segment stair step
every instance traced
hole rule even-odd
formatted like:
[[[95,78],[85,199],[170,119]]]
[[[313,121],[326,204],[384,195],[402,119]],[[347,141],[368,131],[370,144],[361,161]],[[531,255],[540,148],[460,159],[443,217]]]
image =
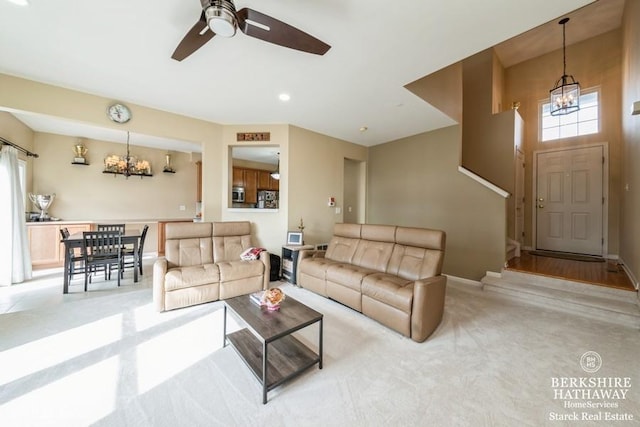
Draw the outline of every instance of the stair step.
[[[637,291],[613,288],[591,284],[565,279],[541,275],[531,274],[513,270],[505,269],[501,275],[502,279],[510,283],[519,284],[528,284],[540,287],[567,292],[577,293],[581,295],[587,295],[626,302],[632,301],[637,295]]]
[[[561,288],[567,281],[560,279],[554,279],[559,283],[553,283],[552,278],[545,278],[544,283],[538,283],[538,276],[528,278],[520,277],[516,280],[508,275],[504,275],[505,271],[502,276],[485,276],[482,281],[484,291],[536,305],[563,311],[608,322],[640,329],[640,308],[637,303],[637,292],[619,290],[625,293],[620,295],[616,292],[609,293],[598,290],[588,290],[584,293],[585,287],[598,287],[576,282],[566,288]],[[606,290],[618,290],[602,288]]]

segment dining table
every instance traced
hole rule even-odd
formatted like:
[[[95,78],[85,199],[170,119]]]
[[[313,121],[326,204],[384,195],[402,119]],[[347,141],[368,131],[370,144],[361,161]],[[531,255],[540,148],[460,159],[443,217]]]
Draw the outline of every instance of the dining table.
[[[60,241],[65,245],[63,293],[67,294],[69,289],[70,271],[71,266],[70,251],[76,248],[82,248],[83,244],[83,232],[78,232],[72,234],[67,238]],[[133,245],[134,266],[133,270],[134,274],[134,282],[138,283],[138,268],[140,260],[138,254],[138,249],[142,233],[140,229],[126,229],[121,238],[121,245]]]

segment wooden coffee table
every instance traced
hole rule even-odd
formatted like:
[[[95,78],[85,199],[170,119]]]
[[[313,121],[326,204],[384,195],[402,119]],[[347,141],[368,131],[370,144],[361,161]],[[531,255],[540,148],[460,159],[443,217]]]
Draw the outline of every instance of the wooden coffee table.
[[[225,347],[229,342],[261,383],[263,390],[263,404],[267,404],[267,392],[295,377],[318,362],[318,367],[322,370],[323,336],[323,315],[287,295],[278,311],[271,311],[252,302],[248,294],[225,300],[224,313],[223,341]],[[318,353],[316,353],[292,335],[292,333],[319,321]],[[227,334],[227,309],[231,310],[246,326],[246,328]]]

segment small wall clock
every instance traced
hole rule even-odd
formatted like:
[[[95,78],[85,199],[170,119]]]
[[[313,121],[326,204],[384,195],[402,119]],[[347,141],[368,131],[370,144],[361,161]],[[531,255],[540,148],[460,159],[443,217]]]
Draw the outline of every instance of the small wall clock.
[[[131,113],[128,107],[120,103],[116,103],[109,106],[108,111],[108,115],[111,120],[117,123],[124,123],[128,122],[131,118]]]

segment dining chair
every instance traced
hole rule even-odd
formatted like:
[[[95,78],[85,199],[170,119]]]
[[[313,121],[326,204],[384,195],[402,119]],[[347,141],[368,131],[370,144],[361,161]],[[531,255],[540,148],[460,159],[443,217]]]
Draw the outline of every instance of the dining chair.
[[[84,258],[81,252],[79,253],[76,252],[75,248],[68,248],[67,250],[68,252],[66,256],[69,257],[69,268],[68,272],[69,278],[68,280],[71,281],[76,273],[84,273]],[[67,227],[62,227],[60,230],[62,240],[66,240],[70,235],[70,233]],[[79,266],[78,263],[82,263]]]
[[[97,230],[100,231],[118,231],[122,233],[126,232],[125,231],[125,224],[97,224]]]
[[[129,248],[125,247],[122,254],[122,275],[125,268],[130,267],[139,268],[139,274],[143,276],[142,262],[143,250],[147,232],[149,227],[148,225],[145,225],[141,234],[140,240],[138,245],[137,254],[138,263],[139,264],[135,265],[136,254],[133,248]],[[127,257],[132,258],[127,262]]]
[[[121,236],[121,231],[90,231],[88,232],[83,232],[83,245],[84,271],[84,288],[87,292],[87,283],[91,280],[89,273],[99,267],[103,267],[105,272],[105,278],[111,279],[111,270],[112,266],[116,266],[117,270],[117,283],[120,287],[122,253]]]

